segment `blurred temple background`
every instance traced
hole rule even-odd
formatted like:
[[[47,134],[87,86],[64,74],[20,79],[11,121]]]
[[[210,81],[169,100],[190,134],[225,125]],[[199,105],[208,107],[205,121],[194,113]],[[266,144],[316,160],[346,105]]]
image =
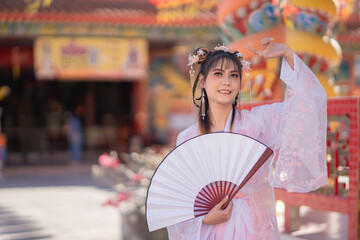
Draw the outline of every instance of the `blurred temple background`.
[[[109,190],[91,177],[104,180],[117,194],[117,200],[107,202],[120,210],[138,189],[146,189],[146,170],[153,171],[157,163],[175,144],[177,133],[195,122],[194,114],[197,110],[193,105],[187,58],[199,46],[211,49],[218,44],[225,44],[243,53],[244,57],[252,62],[252,70],[244,79],[242,86],[242,103],[245,107],[282,100],[285,87],[279,78],[280,60],[265,61],[253,55],[244,46],[249,45],[260,50],[260,39],[270,36],[279,42],[288,44],[314,72],[328,94],[329,100],[328,154],[329,184],[317,192],[298,196],[279,191],[277,210],[279,217],[279,226],[284,238],[321,239],[356,239],[358,232],[359,99],[360,93],[360,0],[354,0],[177,0],[0,0],[0,172],[3,176],[0,185],[0,239],[36,239],[41,235],[21,234],[6,227],[6,207],[25,208],[30,206],[11,200],[17,196],[16,188],[25,195],[33,191],[32,187],[45,191],[51,186],[70,186],[89,187],[107,199]],[[109,235],[69,235],[70,239],[127,239],[152,239],[148,236],[134,234],[147,230],[140,227],[132,234],[129,230],[140,221],[129,217],[134,212],[126,212],[120,225]],[[54,233],[41,236],[60,240]],[[51,194],[65,193],[54,188]],[[76,188],[69,196],[81,192]],[[48,188],[41,189],[47,185],[42,180],[49,183]],[[135,207],[143,210],[141,203]],[[140,191],[139,200],[145,192]],[[91,210],[84,209],[83,214]]]

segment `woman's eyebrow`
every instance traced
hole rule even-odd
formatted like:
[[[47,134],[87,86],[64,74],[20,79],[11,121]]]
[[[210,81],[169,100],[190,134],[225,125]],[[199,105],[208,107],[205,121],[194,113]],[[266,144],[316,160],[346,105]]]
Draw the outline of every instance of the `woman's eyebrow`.
[[[223,69],[219,68],[214,68],[216,69],[212,69],[212,71],[225,71]]]
[[[226,68],[225,70],[220,68],[216,68],[211,70],[212,72],[215,71],[220,71],[225,72]],[[234,72],[239,73],[237,70],[233,69],[229,71],[232,73]]]

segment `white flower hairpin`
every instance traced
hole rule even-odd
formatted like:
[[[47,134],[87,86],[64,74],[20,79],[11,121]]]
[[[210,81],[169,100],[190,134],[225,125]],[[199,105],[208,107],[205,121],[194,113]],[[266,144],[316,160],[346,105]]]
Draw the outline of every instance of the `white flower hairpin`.
[[[197,63],[199,60],[199,55],[197,55],[189,54],[188,59],[188,67],[189,65],[192,69],[193,68],[193,64]]]
[[[224,45],[225,44],[221,45],[219,44],[215,47],[214,48],[215,51],[222,50],[223,51],[232,53],[232,50]]]
[[[242,66],[245,70],[246,74],[247,73],[251,70],[251,62],[247,60],[243,59],[240,60]]]
[[[238,52],[235,54],[238,58],[243,58],[243,57],[242,53]]]
[[[236,51],[234,52],[229,48],[224,45],[224,44],[222,45],[218,44],[214,49],[215,51],[220,50],[227,52],[233,53],[236,57],[240,59],[241,64],[244,69],[245,67],[245,72],[248,73],[251,69],[251,62],[247,60],[243,59],[243,57],[242,53]]]

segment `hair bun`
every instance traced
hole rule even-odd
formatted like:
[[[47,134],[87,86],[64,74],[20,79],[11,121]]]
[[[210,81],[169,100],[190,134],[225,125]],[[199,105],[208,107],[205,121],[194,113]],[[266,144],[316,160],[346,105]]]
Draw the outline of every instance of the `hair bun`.
[[[194,55],[198,56],[198,60],[197,63],[200,64],[204,62],[207,58],[210,53],[210,51],[206,48],[201,47],[199,48],[194,51]]]
[[[243,57],[242,53],[238,52],[239,51],[234,51],[233,54],[240,60],[244,59],[243,58]]]

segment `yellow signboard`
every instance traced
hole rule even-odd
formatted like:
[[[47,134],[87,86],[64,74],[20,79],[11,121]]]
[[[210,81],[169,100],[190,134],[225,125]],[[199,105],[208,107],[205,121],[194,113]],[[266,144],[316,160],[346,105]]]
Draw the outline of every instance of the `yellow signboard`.
[[[48,80],[52,80],[56,79],[63,80],[111,80],[115,81],[126,80],[140,80],[146,78],[148,70],[148,48],[147,41],[143,39],[95,38],[85,38],[77,37],[73,38],[67,37],[42,37],[35,40],[34,53],[35,74],[37,79]]]

